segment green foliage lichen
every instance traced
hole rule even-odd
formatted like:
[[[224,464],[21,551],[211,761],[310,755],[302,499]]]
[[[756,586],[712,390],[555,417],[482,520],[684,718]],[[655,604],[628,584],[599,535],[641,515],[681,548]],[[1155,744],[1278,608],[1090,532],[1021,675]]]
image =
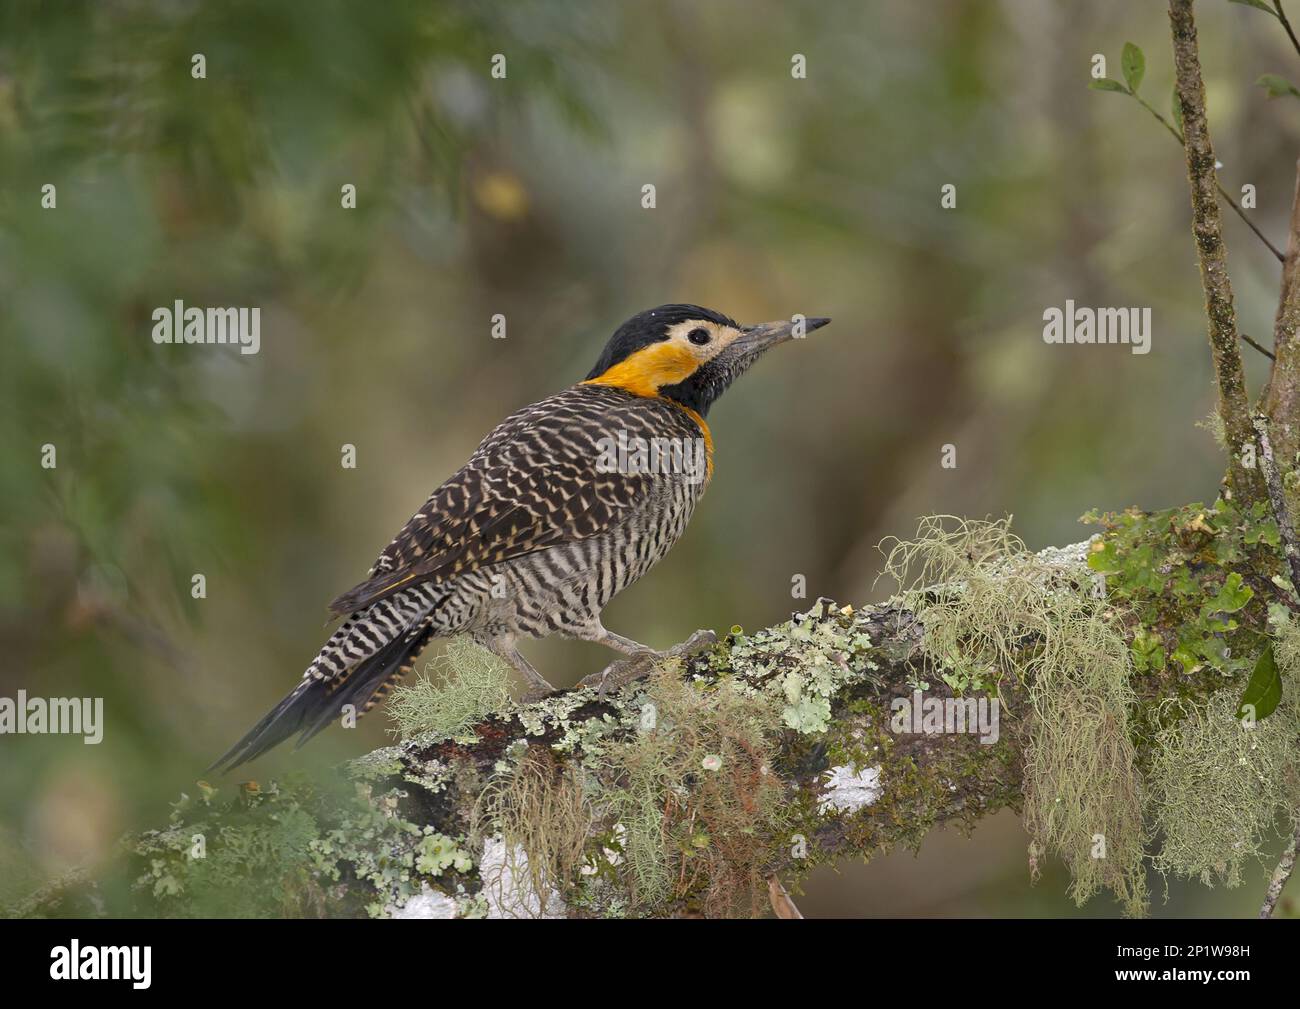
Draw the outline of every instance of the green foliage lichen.
[[[134,843],[131,859],[143,868],[132,884],[144,909],[175,917],[258,917],[308,914],[321,903],[321,894],[312,879],[308,851],[320,832],[313,810],[318,795],[300,782],[298,789],[272,784],[264,789],[251,782],[240,787],[233,799],[218,801],[219,791],[200,782],[196,796],[183,795],[173,808],[168,829],[142,834]]]
[[[1278,528],[1262,503],[1244,511],[1222,498],[1211,507],[1195,504],[1149,513],[1132,509],[1119,514],[1087,514],[1083,520],[1103,525],[1104,534],[1093,543],[1087,566],[1104,580],[1105,594],[1130,629],[1135,670],[1141,675],[1136,687],[1146,699],[1173,693],[1203,698],[1229,681],[1248,674],[1266,642],[1267,605],[1271,598],[1294,594],[1282,562]]]
[[[360,914],[379,915],[418,894],[424,884],[436,880],[447,890],[463,892],[475,865],[470,854],[454,839],[410,820],[399,811],[405,793],[399,789],[375,790],[368,782],[342,779],[325,784],[296,777],[262,786],[250,781],[238,787],[233,796],[222,798],[222,790],[200,783],[195,797],[185,795],[174,807],[168,828],[139,835],[126,850],[127,867],[134,866],[129,902],[135,913],[168,917],[292,917]]]
[[[452,872],[466,874],[473,868],[473,861],[469,853],[459,848],[454,840],[439,833],[430,825],[419,825],[399,815],[398,806],[403,794],[396,790],[379,795],[373,795],[368,785],[359,785],[357,802],[322,836],[314,840],[309,847],[312,867],[319,879],[336,882],[351,878],[365,884],[375,897],[366,904],[366,913],[378,917],[390,906],[400,906],[421,890],[423,883]]]

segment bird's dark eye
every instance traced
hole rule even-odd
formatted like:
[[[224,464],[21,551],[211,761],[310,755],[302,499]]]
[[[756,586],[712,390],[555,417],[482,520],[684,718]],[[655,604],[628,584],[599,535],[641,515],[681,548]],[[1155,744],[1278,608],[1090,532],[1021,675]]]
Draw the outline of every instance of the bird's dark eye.
[[[688,333],[688,340],[693,344],[701,346],[709,343],[711,339],[711,335],[705,328],[697,328]]]

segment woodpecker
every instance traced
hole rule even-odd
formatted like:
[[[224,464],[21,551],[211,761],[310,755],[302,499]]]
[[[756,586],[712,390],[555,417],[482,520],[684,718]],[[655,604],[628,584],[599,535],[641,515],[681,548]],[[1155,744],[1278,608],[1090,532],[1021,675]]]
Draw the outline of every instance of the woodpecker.
[[[712,474],[713,441],[705,418],[714,401],[768,349],[831,321],[807,317],[743,327],[717,311],[673,303],[640,313],[617,328],[584,381],[510,415],[486,437],[464,466],[437,489],[382,552],[364,581],[335,598],[329,608],[342,619],[293,690],[211,767],[229,769],[259,756],[296,733],[299,747],[351,707],[360,716],[382,701],[433,638],[465,633],[509,663],[525,679],[532,698],[552,692],[551,686],[517,650],[518,639],[558,635],[599,643],[631,657],[665,655],[604,628],[600,614],[614,596],[646,574],[680,538]],[[704,473],[690,463],[693,445],[703,445]]]

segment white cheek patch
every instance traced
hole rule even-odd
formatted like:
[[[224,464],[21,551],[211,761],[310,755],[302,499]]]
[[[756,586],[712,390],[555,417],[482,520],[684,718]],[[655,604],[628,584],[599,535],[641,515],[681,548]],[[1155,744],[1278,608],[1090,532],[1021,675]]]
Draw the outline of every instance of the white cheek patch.
[[[690,320],[675,325],[670,330],[669,339],[689,349],[701,365],[712,360],[741,335],[739,330],[729,326],[725,326],[708,320]],[[707,345],[697,345],[690,342],[689,337],[691,331],[704,327],[713,337]]]

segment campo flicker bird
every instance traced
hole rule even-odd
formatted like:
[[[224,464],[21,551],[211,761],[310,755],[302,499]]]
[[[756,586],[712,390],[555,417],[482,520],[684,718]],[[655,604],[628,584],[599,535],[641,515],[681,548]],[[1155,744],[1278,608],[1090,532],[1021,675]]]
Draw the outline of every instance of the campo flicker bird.
[[[517,650],[517,640],[556,634],[602,644],[634,658],[665,655],[604,628],[600,613],[614,596],[647,573],[681,537],[712,472],[712,440],[704,418],[717,398],[768,348],[830,322],[816,317],[744,327],[716,312],[691,305],[667,305],[637,314],[616,330],[585,381],[512,414],[487,436],[462,469],[441,485],[383,551],[365,581],[335,599],[330,608],[344,618],[291,692],[213,766],[233,768],[298,733],[300,746],[347,709],[361,715],[383,700],[433,638],[466,634],[511,664],[527,680],[533,697],[553,689]]]

